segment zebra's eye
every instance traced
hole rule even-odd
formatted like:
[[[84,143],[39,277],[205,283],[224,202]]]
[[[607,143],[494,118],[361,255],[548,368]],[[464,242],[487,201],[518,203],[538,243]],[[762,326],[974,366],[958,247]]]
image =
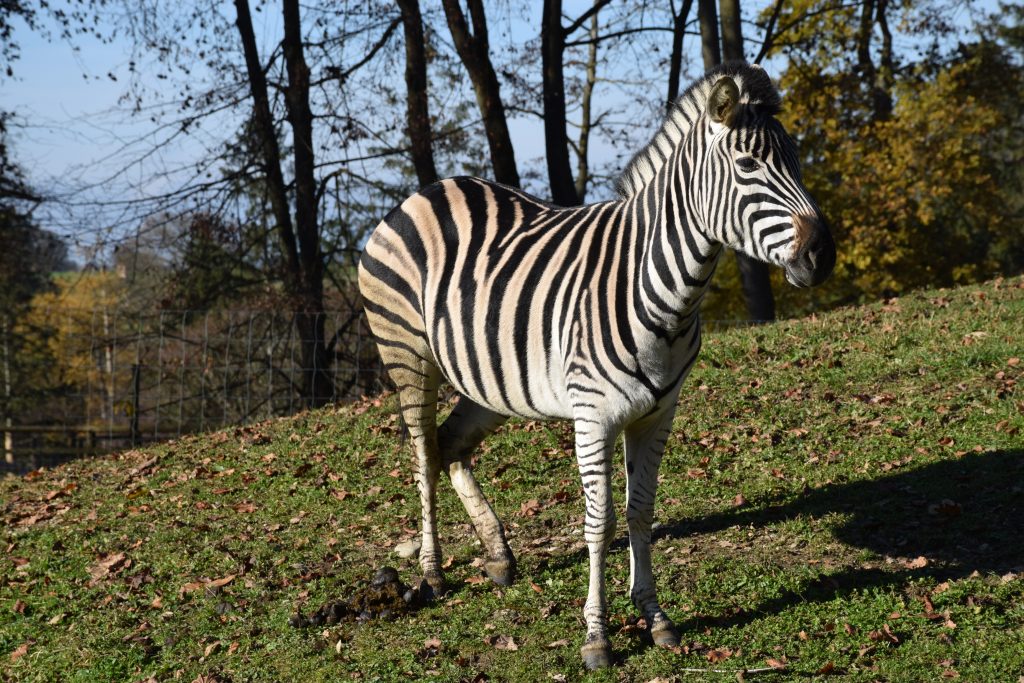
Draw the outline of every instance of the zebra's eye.
[[[749,173],[756,171],[759,167],[758,162],[752,157],[743,157],[736,160],[736,164],[739,169],[744,172]]]

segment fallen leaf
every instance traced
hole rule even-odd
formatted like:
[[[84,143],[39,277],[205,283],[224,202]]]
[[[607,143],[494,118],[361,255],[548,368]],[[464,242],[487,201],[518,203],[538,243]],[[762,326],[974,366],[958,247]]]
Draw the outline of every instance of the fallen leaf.
[[[10,655],[10,659],[12,662],[16,661],[27,654],[29,648],[30,642],[26,642],[16,648]]]
[[[519,650],[519,644],[515,642],[514,637],[502,635],[495,635],[484,638],[484,642],[499,650],[514,651]]]
[[[190,582],[182,586],[179,590],[179,594],[183,595],[200,590],[209,590],[212,592],[221,588],[235,579],[236,575],[232,574],[216,580]]]
[[[24,614],[25,610],[27,606],[25,602],[19,599],[15,603],[13,607],[13,611],[18,614]]]
[[[425,639],[423,647],[417,653],[421,658],[434,657],[441,653],[442,647],[442,641],[436,637],[432,637]]]
[[[542,509],[538,499],[532,499],[525,502],[521,505],[520,514],[521,516],[528,517],[535,516]]]
[[[711,663],[718,663],[727,659],[733,655],[732,651],[726,648],[717,648],[708,652],[706,656],[707,660]]]
[[[919,569],[928,566],[929,562],[927,558],[923,556],[919,556],[913,560],[906,562],[906,567],[910,569]]]
[[[545,647],[551,649],[568,646],[570,641],[567,639],[560,639],[550,643]]]
[[[807,641],[809,638],[808,634],[804,630],[800,630],[797,635],[800,641]]]
[[[885,641],[894,644],[899,643],[899,639],[890,629],[889,625],[885,624],[882,629],[869,632],[868,636],[870,640],[878,642]]]
[[[834,663],[831,661],[827,661],[823,666],[819,668],[816,672],[817,675],[826,675],[830,674],[834,671],[835,667]]]
[[[741,507],[747,504],[746,500],[742,493],[735,496],[732,502],[734,507]]]
[[[767,657],[766,662],[772,669],[779,670],[783,670],[787,668],[787,663],[783,657],[781,660]]]
[[[99,580],[127,565],[127,558],[123,552],[119,552],[111,555],[106,556],[92,565],[89,569],[90,576],[95,580]]]

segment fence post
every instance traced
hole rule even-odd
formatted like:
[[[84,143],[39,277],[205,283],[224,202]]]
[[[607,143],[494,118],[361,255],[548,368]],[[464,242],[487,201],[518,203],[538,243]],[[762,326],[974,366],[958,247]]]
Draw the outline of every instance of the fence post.
[[[130,424],[130,431],[131,447],[136,447],[138,443],[139,431],[140,391],[140,378],[141,374],[139,362],[132,365],[132,410]]]

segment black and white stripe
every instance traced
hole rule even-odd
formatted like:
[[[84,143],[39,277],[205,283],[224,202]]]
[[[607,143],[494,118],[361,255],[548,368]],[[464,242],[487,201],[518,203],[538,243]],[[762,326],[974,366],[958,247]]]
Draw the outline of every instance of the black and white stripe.
[[[360,264],[360,286],[382,358],[397,388],[417,456],[423,534],[420,561],[427,580],[437,588],[442,584],[435,514],[435,489],[442,466],[447,472],[488,552],[487,573],[498,583],[512,582],[516,565],[500,524],[469,470],[469,457],[475,446],[509,416],[571,419],[575,424],[577,458],[586,500],[585,536],[590,552],[590,585],[585,610],[587,637],[582,653],[588,668],[608,665],[610,658],[603,564],[616,527],[610,484],[615,440],[624,432],[627,476],[627,515],[631,552],[631,596],[659,645],[677,645],[679,636],[657,601],[651,567],[650,534],[658,470],[682,383],[700,347],[699,306],[724,244],[785,268],[794,285],[818,284],[831,268],[835,250],[817,208],[801,184],[795,148],[775,117],[780,98],[762,69],[734,63],[707,75],[689,88],[649,145],[631,162],[620,183],[620,199],[577,208],[559,208],[515,189],[474,178],[453,178],[422,189],[389,214],[370,237]],[[437,391],[445,379],[462,395],[457,406],[439,429],[436,424]]]

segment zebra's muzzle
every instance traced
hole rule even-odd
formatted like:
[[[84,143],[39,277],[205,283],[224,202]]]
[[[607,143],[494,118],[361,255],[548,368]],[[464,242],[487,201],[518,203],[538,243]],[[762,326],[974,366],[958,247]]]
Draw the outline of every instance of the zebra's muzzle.
[[[797,214],[792,217],[796,234],[796,245],[795,255],[785,268],[787,281],[798,287],[809,287],[818,285],[828,278],[834,268],[836,256],[835,245],[830,232],[823,219],[819,216]]]

